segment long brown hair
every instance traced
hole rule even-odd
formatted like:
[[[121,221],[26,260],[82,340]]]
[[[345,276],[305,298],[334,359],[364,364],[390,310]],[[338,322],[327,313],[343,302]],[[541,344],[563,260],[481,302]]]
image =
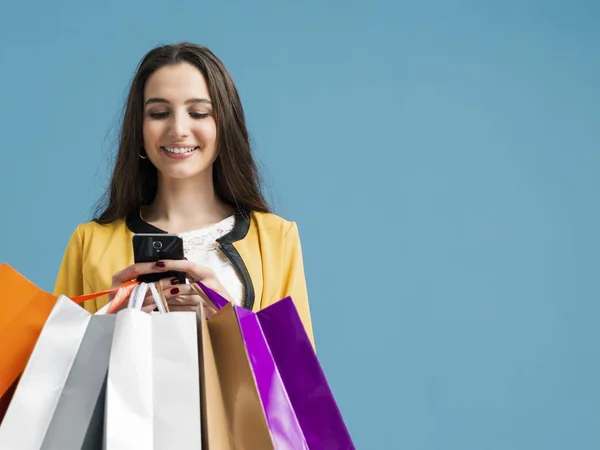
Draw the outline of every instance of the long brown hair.
[[[164,66],[188,63],[198,68],[205,78],[213,103],[217,126],[217,144],[218,156],[213,166],[213,179],[216,195],[225,203],[240,211],[270,212],[270,208],[262,194],[258,170],[252,155],[244,113],[237,89],[230,75],[220,60],[207,48],[186,42],[157,47],[146,54],[141,61],[133,78],[124,111],[117,156],[109,187],[98,207],[95,221],[104,224],[138,213],[140,206],[151,203],[156,194],[158,182],[157,170],[148,160],[138,157],[144,152],[143,131],[143,99],[146,82],[153,73]]]

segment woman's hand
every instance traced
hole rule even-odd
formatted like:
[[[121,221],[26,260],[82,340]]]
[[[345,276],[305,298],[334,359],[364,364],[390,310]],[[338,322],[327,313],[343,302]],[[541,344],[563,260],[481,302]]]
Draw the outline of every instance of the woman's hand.
[[[202,305],[207,318],[213,315],[218,310],[215,306],[202,291],[201,287],[197,289],[188,284],[178,284],[176,279],[164,279],[160,281],[160,287],[162,288],[169,307],[170,311],[196,311],[198,306]],[[230,295],[212,270],[204,266],[192,262],[188,260],[164,260],[156,263],[156,267],[160,272],[175,271],[184,273],[191,283],[199,281],[225,298],[229,301],[232,301]]]
[[[135,280],[138,276],[150,273],[154,273],[160,271],[156,268],[155,263],[138,263],[129,266],[113,275],[111,288],[116,288],[129,281]],[[113,312],[115,313],[127,307],[128,302],[124,300]],[[113,300],[116,294],[115,292],[108,295],[109,301]]]
[[[212,270],[188,260],[166,260],[155,263],[142,263],[134,264],[113,275],[113,287],[117,287],[127,281],[133,280],[143,274],[173,271],[183,272],[191,282],[199,281],[231,302],[231,297]],[[208,299],[201,289],[196,290],[189,284],[179,284],[176,278],[167,278],[161,280],[158,284],[163,291],[169,307],[170,311],[196,311],[199,305],[203,306],[206,317],[212,316],[217,310],[213,303]],[[155,301],[149,289],[141,310],[147,312],[153,311],[156,307]],[[126,308],[127,304],[125,302],[114,311]]]

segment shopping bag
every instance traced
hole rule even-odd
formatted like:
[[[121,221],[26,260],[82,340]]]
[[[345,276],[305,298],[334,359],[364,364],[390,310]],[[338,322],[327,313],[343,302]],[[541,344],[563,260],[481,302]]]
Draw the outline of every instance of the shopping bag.
[[[234,449],[233,440],[228,423],[226,407],[223,395],[223,389],[219,378],[215,354],[203,307],[199,306],[197,313],[197,328],[199,357],[200,379],[201,412],[202,450],[227,450]]]
[[[199,449],[201,444],[200,387],[196,315],[192,312],[172,312],[165,314],[147,314],[132,308],[127,308],[117,314],[107,377],[104,438],[105,450],[144,450]],[[131,295],[135,297],[137,289],[143,289],[138,286]]]
[[[40,289],[6,263],[1,263],[0,268],[0,342],[2,342],[2,350],[0,354],[0,396],[3,402],[7,403],[4,397],[7,391],[23,371],[44,325],[49,315],[56,303],[57,297]],[[78,303],[110,293],[130,291],[137,283],[133,282],[128,282],[116,288],[71,298],[73,302]]]
[[[324,448],[335,450],[355,449],[354,445],[319,361],[291,297],[286,297],[256,314],[265,337],[285,385],[287,393],[294,408],[310,449]]]
[[[43,326],[56,302],[55,296],[38,288],[6,263],[1,263],[0,268],[0,339],[2,346],[0,361],[0,396],[4,396],[8,389],[22,372],[25,366]]]
[[[220,295],[199,282],[198,284],[207,296],[220,310],[213,318],[219,315],[228,308],[236,311],[241,330],[245,337],[245,343],[249,358],[255,361],[253,367],[258,386],[272,382],[274,372],[280,375],[287,395],[302,431],[306,443],[310,449],[351,449],[355,448],[321,366],[291,297],[287,297],[256,313],[238,308],[234,308]],[[257,357],[259,350],[266,356],[267,351],[262,348],[262,341],[267,344],[269,354],[273,359],[277,370],[269,370],[268,358],[263,356],[262,362],[258,362]],[[291,414],[287,418],[288,423],[294,423]],[[268,403],[263,393],[263,405]],[[271,392],[266,388],[266,394]]]
[[[227,305],[218,314],[225,314],[235,317],[239,328],[261,400],[272,439],[276,448],[283,450],[304,450],[309,448],[295,412],[268,344],[262,331],[256,314],[239,306]]]
[[[308,448],[278,372],[254,314],[242,308],[232,306],[227,300],[211,297],[222,309],[207,321],[204,327],[206,340],[215,346],[211,354],[215,359],[218,379],[205,390],[209,392],[221,392],[221,398],[212,401],[224,404],[230,434],[235,448],[254,448],[258,449],[275,448],[279,450],[300,450]],[[236,401],[240,396],[239,392],[244,392],[245,402]],[[213,430],[208,425],[208,433]],[[201,309],[201,318],[205,310]],[[210,411],[206,416],[211,417]]]
[[[231,449],[264,450],[273,450],[277,448],[271,436],[257,387],[248,358],[235,314],[230,304],[206,321],[216,365],[218,383],[220,390],[227,420],[228,433],[231,437]],[[213,389],[213,385],[207,385],[206,391]],[[217,447],[209,446],[211,450],[222,450]],[[207,418],[211,419],[209,410]],[[209,425],[209,432],[212,431]]]
[[[17,378],[0,399],[0,424],[1,424],[11,401],[15,391],[18,384],[19,378]]]
[[[15,450],[39,450],[59,398],[91,316],[88,312],[64,296],[59,296],[40,334],[0,427],[0,448]]]
[[[106,381],[116,315],[95,315],[91,318],[59,399],[41,446],[40,450],[102,450],[103,439]]]

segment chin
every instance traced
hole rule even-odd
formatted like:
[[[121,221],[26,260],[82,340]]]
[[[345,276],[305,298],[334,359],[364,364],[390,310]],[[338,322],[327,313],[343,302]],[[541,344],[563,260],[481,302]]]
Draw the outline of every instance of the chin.
[[[159,170],[164,178],[171,179],[181,180],[197,178],[211,168],[196,169],[194,170],[187,169],[187,170],[183,168],[179,170],[173,170],[171,167],[171,170],[161,171]]]

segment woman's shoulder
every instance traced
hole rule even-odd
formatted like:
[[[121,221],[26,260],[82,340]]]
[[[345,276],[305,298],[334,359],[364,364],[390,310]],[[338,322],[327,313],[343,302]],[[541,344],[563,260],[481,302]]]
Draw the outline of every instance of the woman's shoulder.
[[[253,211],[252,214],[252,221],[259,231],[271,233],[282,233],[286,234],[290,229],[295,228],[296,224],[294,222],[272,213],[266,213]]]
[[[114,236],[117,233],[127,233],[128,230],[125,219],[120,219],[109,223],[102,224],[92,220],[92,221],[81,223],[77,225],[73,234],[77,236],[82,240],[88,240],[94,238],[98,238]]]
[[[249,235],[254,235],[261,240],[261,236],[278,245],[288,245],[284,243],[297,242],[300,238],[298,228],[296,222],[282,217],[272,213],[265,213],[253,212],[252,217]],[[253,234],[251,229],[255,229]]]

